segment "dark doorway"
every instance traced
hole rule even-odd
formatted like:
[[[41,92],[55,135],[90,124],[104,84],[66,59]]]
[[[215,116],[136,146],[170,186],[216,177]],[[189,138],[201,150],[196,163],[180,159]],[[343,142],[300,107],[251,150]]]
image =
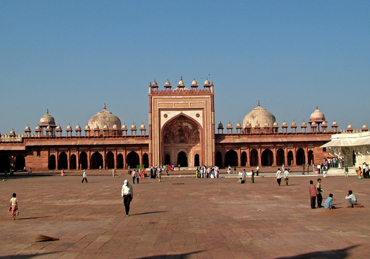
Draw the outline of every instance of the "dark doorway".
[[[76,168],[76,155],[72,154],[74,155],[71,155],[70,160],[70,168],[71,170],[75,170]]]
[[[262,161],[260,162],[262,162],[262,166],[272,166],[273,164],[273,152],[271,150],[267,149],[262,152],[262,158],[261,156]]]
[[[257,166],[258,164],[258,153],[256,149],[253,149],[250,154],[250,165],[253,166]]]
[[[127,157],[126,162],[127,160],[127,165],[130,166],[131,169],[136,168],[137,165],[140,165],[139,156],[136,152],[132,151],[127,155]]]
[[[106,165],[108,169],[110,169],[114,168],[114,156],[112,152],[108,152],[107,155]]]
[[[120,153],[117,157],[117,169],[123,169],[123,155],[121,154]]]
[[[309,165],[312,165],[314,162],[314,157],[313,152],[311,149],[308,154],[308,161]]]
[[[216,166],[220,167],[221,168],[223,166],[222,161],[222,156],[221,152],[217,152],[216,155],[216,159],[215,163],[216,161]]]
[[[237,152],[233,150],[228,150],[230,151],[226,152],[225,157],[225,165],[228,166],[238,166],[238,157]]]
[[[6,155],[2,155],[0,159],[0,170],[1,172],[5,172],[5,169],[9,174],[10,168],[10,158]]]
[[[200,163],[199,162],[199,154],[196,154],[194,158],[194,166],[197,166],[198,167]]]
[[[23,171],[23,170],[25,166],[25,160],[23,156],[22,155],[18,155],[16,158],[15,163],[15,171]]]
[[[294,165],[294,160],[293,153],[294,152],[290,151],[288,153],[288,165],[291,166],[293,162]]]
[[[177,164],[178,165],[180,165],[182,167],[187,167],[188,165],[187,156],[186,158],[186,153],[183,151],[182,151],[178,153]]]
[[[355,165],[356,163],[356,154],[354,150],[352,151],[353,163],[352,165]]]
[[[247,162],[247,155],[245,151],[243,153],[242,151],[241,162],[241,166],[246,166]]]
[[[171,155],[167,154],[165,156],[165,163],[163,164],[170,165],[171,163],[170,156]]]
[[[98,169],[103,167],[103,159],[102,155],[98,152],[96,152],[91,156],[91,160],[90,167],[92,169]]]
[[[297,151],[296,159],[297,165],[304,165],[305,163],[305,153],[303,149],[301,148],[300,147]]]
[[[279,149],[277,152],[277,158],[276,156],[277,166],[282,166],[280,165],[285,164],[285,160],[284,151],[283,149]]]
[[[80,169],[89,169],[87,168],[88,164],[87,155],[85,152],[81,152],[83,153],[80,153],[80,160],[79,158]]]
[[[56,166],[56,160],[55,155],[51,155],[49,158],[49,164],[48,166],[49,170],[55,170]]]
[[[58,167],[59,171],[61,169],[68,169],[68,167],[67,156],[65,152],[63,152],[59,154]]]
[[[149,168],[149,161],[148,154],[144,153],[143,155],[142,162],[144,166],[144,168]]]

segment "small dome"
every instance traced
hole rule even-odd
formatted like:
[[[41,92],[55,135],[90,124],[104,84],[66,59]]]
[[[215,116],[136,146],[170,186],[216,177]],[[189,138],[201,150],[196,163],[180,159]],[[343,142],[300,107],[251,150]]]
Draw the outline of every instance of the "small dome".
[[[327,128],[327,126],[328,126],[326,121],[323,121],[321,125],[322,128]]]
[[[347,128],[347,131],[353,131],[353,128],[351,124],[349,124]]]
[[[10,135],[15,135],[15,132],[13,128],[10,132]]]
[[[81,131],[81,128],[79,124],[75,127],[75,131]]]
[[[192,81],[192,85],[190,86],[194,87],[198,87],[198,85],[195,79]]]
[[[109,130],[109,127],[106,125],[104,125],[103,128],[103,130]]]
[[[113,126],[113,130],[118,130],[118,128],[116,124],[114,125]]]
[[[35,129],[36,132],[40,132],[41,130],[41,128],[38,124]]]
[[[277,122],[275,121],[273,124],[274,129],[275,128],[278,128],[279,126]]]
[[[287,121],[286,123],[285,119],[282,125],[282,128],[288,128]]]
[[[292,125],[291,123],[291,128],[297,128],[297,125],[295,121],[293,119]]]
[[[317,128],[317,123],[315,121],[311,123],[311,127],[315,128],[316,126]]]
[[[227,128],[228,129],[233,129],[233,127],[231,123],[232,122],[229,122]]]
[[[99,130],[100,128],[98,124],[96,124],[94,128],[94,130]],[[103,127],[104,127],[104,126],[103,125]]]
[[[259,122],[257,120],[254,127],[257,128],[261,127],[260,126]]]
[[[155,79],[152,85],[153,88],[158,88],[158,85]]]
[[[319,107],[316,107],[316,110],[311,114],[310,118],[310,122],[314,122],[315,121],[316,123],[320,123],[324,121],[325,121],[325,117],[323,113],[317,108]]]
[[[269,128],[270,126],[266,121],[264,125],[265,128]]]
[[[140,130],[146,130],[145,124],[143,122],[140,127]]]
[[[209,87],[210,86],[210,82],[207,78],[204,83],[204,87]]]
[[[165,84],[165,88],[171,88],[171,85],[168,79]]]
[[[255,127],[257,121],[267,122],[271,128],[276,120],[275,116],[269,112],[265,109],[260,106],[260,102],[258,102],[258,104],[256,108],[255,108],[244,117],[243,122],[243,127],[246,127],[247,123],[250,123],[252,127]]]
[[[362,131],[368,131],[368,128],[366,124],[364,124],[362,128]]]
[[[89,131],[90,130],[90,126],[88,125],[85,126],[85,131]]]
[[[223,124],[220,122],[218,126],[218,129],[224,129]]]
[[[49,132],[51,131],[51,128],[49,124],[46,128],[46,131]]]
[[[126,127],[125,122],[122,126],[122,130],[125,131],[127,131],[127,125]]]
[[[236,129],[241,129],[242,127],[240,122],[238,122],[236,126]]]
[[[133,131],[136,131],[137,129],[136,125],[135,124],[134,122],[131,127],[132,132]]]
[[[72,128],[70,124],[69,124],[66,129],[67,132],[71,132],[72,130]]]
[[[31,130],[28,124],[25,128],[25,132],[31,132]]]
[[[62,132],[62,128],[59,124],[56,128],[56,132]]]
[[[109,128],[113,128],[113,125],[116,124],[120,129],[121,125],[121,120],[116,116],[109,111],[108,112],[107,107],[104,103],[104,107],[102,111],[92,116],[87,124],[89,125],[91,129],[95,129],[97,124],[99,129],[102,129],[106,124]]]
[[[301,125],[301,128],[307,128],[307,125],[305,121],[303,121]]]
[[[181,78],[178,84],[178,87],[182,88],[186,86],[184,85],[182,75]]]
[[[334,120],[332,124],[332,127],[338,127],[338,125],[336,121]]]
[[[55,121],[54,117],[53,117],[50,115],[48,110],[47,109],[47,113],[43,116],[40,118],[40,122],[39,125],[41,126],[45,126],[50,125],[55,126]]]

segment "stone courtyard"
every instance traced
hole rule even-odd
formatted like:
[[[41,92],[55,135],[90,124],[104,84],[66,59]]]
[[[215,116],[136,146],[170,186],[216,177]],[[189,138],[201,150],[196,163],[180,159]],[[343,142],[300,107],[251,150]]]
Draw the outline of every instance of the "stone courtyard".
[[[163,178],[161,182],[147,178],[134,185],[134,198],[131,204],[130,216],[125,217],[121,194],[121,186],[126,175],[122,173],[118,177],[103,176],[88,172],[88,183],[81,183],[81,175],[69,175],[64,177],[39,174],[31,176],[19,175],[1,182],[0,191],[3,207],[0,219],[0,258],[167,258],[369,258],[370,248],[370,234],[369,213],[370,203],[369,190],[370,180],[358,179],[353,176],[346,178],[337,176],[323,179],[322,184],[324,201],[330,192],[334,194],[334,203],[340,209],[329,211],[322,208],[313,210],[309,208],[308,186],[311,179],[316,183],[317,176],[290,177],[290,186],[283,185],[279,187],[273,177],[257,177],[253,185],[248,177],[246,184],[240,185],[235,178],[206,179],[184,178]],[[9,200],[13,192],[18,194],[20,216],[14,221],[7,213]],[[347,209],[344,198],[349,188],[366,208]],[[36,242],[37,235],[47,235],[60,240],[45,242]]]

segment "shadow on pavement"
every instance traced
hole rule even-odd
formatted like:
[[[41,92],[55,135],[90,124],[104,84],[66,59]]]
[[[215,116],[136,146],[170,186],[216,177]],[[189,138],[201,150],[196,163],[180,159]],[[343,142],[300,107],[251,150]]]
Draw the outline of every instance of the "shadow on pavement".
[[[318,258],[329,258],[344,259],[348,257],[349,255],[348,251],[354,248],[359,246],[360,245],[355,245],[343,249],[329,250],[312,252],[310,253],[300,254],[292,256],[286,257],[279,257],[274,259],[294,259],[298,258],[299,259]]]
[[[41,217],[20,217],[16,219],[19,220],[27,220],[38,219],[47,218],[51,216],[43,216]]]
[[[168,258],[175,259],[179,259],[186,258],[191,255],[199,253],[204,251],[206,250],[199,250],[201,251],[196,251],[189,253],[178,254],[162,255],[158,255],[146,257],[139,257],[135,259],[139,259],[147,258],[151,259],[161,259],[159,258],[168,259]]]
[[[17,259],[25,259],[37,257],[45,255],[49,255],[57,253],[59,253],[59,251],[57,252],[42,253],[30,254],[24,254],[14,255],[0,256],[0,259],[16,258]]]
[[[148,214],[163,213],[168,211],[154,211],[152,212],[148,212],[140,213],[130,214],[131,216],[144,215]]]

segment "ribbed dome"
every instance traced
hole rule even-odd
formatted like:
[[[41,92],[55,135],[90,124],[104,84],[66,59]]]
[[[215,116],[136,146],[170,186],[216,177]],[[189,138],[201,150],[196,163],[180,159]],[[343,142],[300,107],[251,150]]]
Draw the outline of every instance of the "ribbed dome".
[[[114,115],[106,109],[106,105],[104,103],[104,108],[100,113],[99,111],[96,115],[92,116],[88,122],[89,127],[95,130],[97,125],[101,130],[106,124],[109,128],[113,128],[113,125],[117,125],[117,127],[121,128],[121,123],[120,119],[116,116]]]
[[[316,110],[311,114],[310,118],[310,122],[316,121],[314,122],[319,123],[325,121],[325,117],[323,113],[317,108],[319,107],[316,107]]]
[[[301,125],[301,128],[307,128],[307,125],[305,121],[303,121]]]
[[[50,115],[48,110],[47,109],[47,113],[43,116],[40,118],[40,122],[39,125],[41,126],[45,126],[50,125],[55,126],[55,121],[54,117],[53,117]]]
[[[259,102],[258,101],[258,106],[245,116],[243,120],[243,127],[246,127],[247,123],[250,123],[252,127],[255,127],[257,121],[267,122],[267,123],[271,128],[276,120],[275,116],[269,112],[265,109],[261,107]]]

